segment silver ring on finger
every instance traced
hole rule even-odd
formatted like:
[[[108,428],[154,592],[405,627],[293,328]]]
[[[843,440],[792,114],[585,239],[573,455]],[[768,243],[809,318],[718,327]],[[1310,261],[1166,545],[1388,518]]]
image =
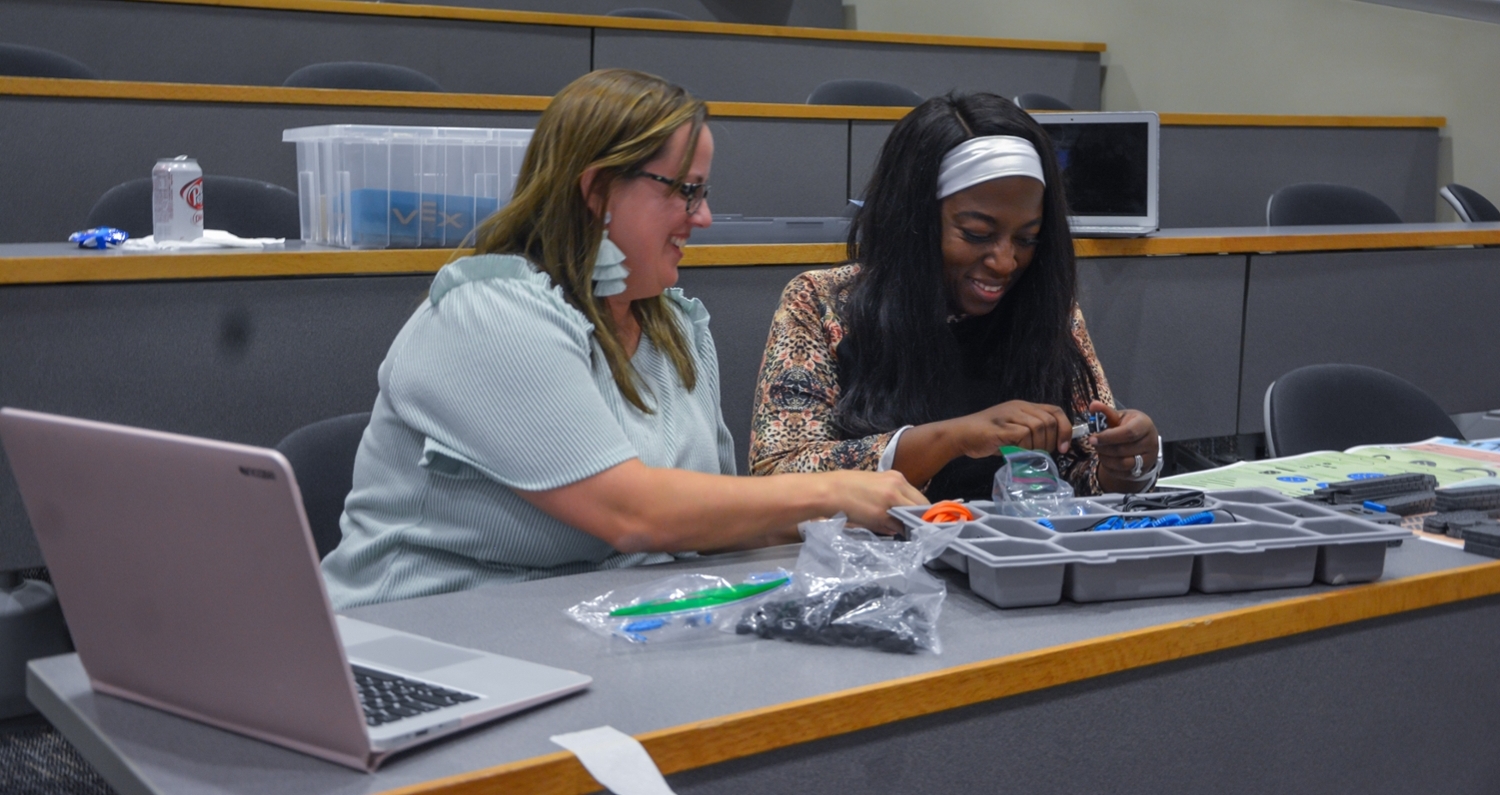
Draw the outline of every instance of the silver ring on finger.
[[[1134,456],[1133,462],[1133,466],[1131,470],[1131,478],[1137,478],[1141,477],[1143,471],[1144,463],[1143,456],[1138,454]]]

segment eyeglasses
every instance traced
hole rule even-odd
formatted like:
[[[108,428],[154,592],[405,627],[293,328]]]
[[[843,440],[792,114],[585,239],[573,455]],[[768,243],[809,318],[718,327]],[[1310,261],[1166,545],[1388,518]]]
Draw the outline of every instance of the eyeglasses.
[[[710,186],[706,183],[679,183],[674,179],[646,171],[637,170],[630,175],[634,176],[645,177],[669,186],[675,186],[677,192],[686,202],[686,210],[689,215],[693,215],[708,197]]]

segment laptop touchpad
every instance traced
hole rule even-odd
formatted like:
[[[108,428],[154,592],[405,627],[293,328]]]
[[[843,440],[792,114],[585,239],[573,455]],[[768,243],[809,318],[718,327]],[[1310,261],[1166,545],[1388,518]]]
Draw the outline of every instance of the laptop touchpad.
[[[482,655],[461,649],[429,642],[415,637],[395,635],[359,644],[345,649],[351,659],[357,658],[373,663],[390,666],[413,672],[421,672],[478,659]]]

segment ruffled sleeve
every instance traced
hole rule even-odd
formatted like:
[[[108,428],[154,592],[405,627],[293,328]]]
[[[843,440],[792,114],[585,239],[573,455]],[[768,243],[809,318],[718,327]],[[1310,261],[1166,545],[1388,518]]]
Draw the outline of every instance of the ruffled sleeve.
[[[857,266],[805,273],[794,278],[784,291],[770,329],[757,386],[752,417],[750,463],[752,475],[851,469],[875,471],[895,431],[853,439],[838,439],[832,415],[840,394],[835,350],[844,333],[833,307],[833,297],[857,272]]]

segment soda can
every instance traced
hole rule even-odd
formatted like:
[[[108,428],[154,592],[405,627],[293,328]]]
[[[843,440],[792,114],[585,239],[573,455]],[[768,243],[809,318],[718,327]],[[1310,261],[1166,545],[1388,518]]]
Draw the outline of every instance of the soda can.
[[[203,237],[203,188],[202,171],[195,160],[184,155],[176,158],[159,160],[152,171],[153,233],[155,241],[191,241]]]

